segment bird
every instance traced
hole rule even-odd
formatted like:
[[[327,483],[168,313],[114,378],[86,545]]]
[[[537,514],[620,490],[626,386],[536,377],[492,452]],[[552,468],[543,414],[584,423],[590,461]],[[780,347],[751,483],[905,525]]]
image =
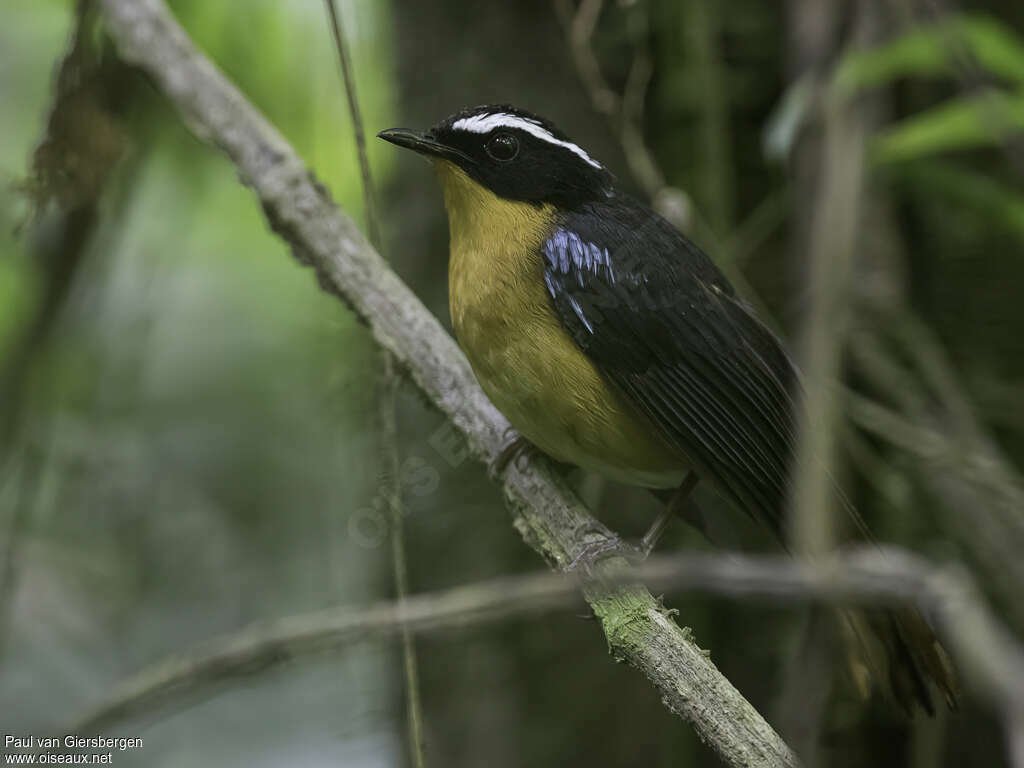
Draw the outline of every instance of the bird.
[[[675,508],[700,479],[745,513],[764,524],[785,544],[785,517],[796,447],[799,382],[798,370],[778,338],[759,318],[706,253],[648,206],[619,189],[613,173],[547,119],[506,103],[461,109],[424,131],[397,128],[381,131],[377,137],[429,159],[441,183],[449,227],[448,305],[454,334],[484,392],[519,434],[500,461],[528,446],[566,464],[575,465],[623,483],[672,494]],[[950,661],[925,619],[910,606],[861,612],[844,611],[845,625],[865,649],[855,677],[862,691],[873,681],[910,713],[915,705],[934,713],[933,686],[956,708],[957,685]]]

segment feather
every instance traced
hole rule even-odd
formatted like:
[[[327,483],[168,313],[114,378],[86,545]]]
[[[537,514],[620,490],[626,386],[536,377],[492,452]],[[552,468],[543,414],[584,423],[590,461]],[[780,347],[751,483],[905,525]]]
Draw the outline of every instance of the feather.
[[[661,435],[740,507],[781,535],[789,472],[795,446],[793,389],[796,385],[795,369],[776,338],[735,296],[727,281],[706,255],[658,215],[619,194],[612,199],[591,202],[562,214],[553,233],[542,246],[547,287],[561,324],[607,380],[652,421]]]

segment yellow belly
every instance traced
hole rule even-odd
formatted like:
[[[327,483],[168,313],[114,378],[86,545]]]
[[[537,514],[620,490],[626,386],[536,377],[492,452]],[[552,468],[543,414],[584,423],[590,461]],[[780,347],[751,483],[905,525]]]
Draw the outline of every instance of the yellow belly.
[[[518,431],[551,457],[601,473],[619,481],[651,487],[678,486],[685,474],[685,462],[673,452],[644,418],[635,413],[607,383],[561,327],[544,289],[540,245],[550,231],[553,211],[498,198],[457,171],[441,167],[451,232],[451,256],[449,268],[449,303],[454,331],[485,393]]]

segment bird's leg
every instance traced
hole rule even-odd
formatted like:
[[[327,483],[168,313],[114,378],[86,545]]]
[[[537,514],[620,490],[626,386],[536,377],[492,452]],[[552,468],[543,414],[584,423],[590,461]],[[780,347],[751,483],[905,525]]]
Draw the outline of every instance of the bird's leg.
[[[691,505],[689,501],[690,494],[698,481],[698,475],[692,469],[686,476],[679,487],[672,495],[665,507],[659,514],[641,540],[639,548],[645,559],[657,544],[672,518],[678,515],[695,525],[701,527],[691,517]],[[702,523],[698,513],[698,520]]]
[[[537,450],[536,446],[523,436],[517,432],[511,426],[505,430],[503,437],[505,444],[501,451],[488,465],[488,475],[495,481],[505,470],[510,462],[519,460]]]
[[[624,541],[616,535],[586,546],[581,553],[577,555],[566,569],[572,571],[582,563],[592,564],[604,555],[620,555],[631,561],[642,561],[647,558],[674,516],[686,516],[686,508],[690,506],[689,497],[698,480],[697,473],[690,471],[681,484],[673,493],[668,502],[643,537],[638,546]]]

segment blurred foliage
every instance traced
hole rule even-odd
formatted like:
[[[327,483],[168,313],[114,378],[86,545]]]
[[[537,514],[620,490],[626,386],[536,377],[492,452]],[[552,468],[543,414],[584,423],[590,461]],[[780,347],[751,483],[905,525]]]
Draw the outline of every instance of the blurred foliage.
[[[835,80],[840,87],[851,88],[876,87],[888,84],[896,78],[913,76],[957,78],[966,62],[971,62],[992,75],[1017,85],[1024,85],[1024,40],[1008,25],[991,16],[964,14],[953,14],[937,22],[921,25],[882,45],[847,54],[837,68]]]
[[[228,161],[195,139],[145,78],[120,69],[99,29],[82,37],[93,73],[96,91],[58,69],[71,45],[76,3],[68,0],[5,3],[0,32],[0,385],[4,394],[0,439],[0,569],[0,711],[8,731],[40,733],[79,714],[118,680],[147,663],[253,620],[390,596],[387,530],[380,527],[374,391],[377,356],[364,329],[286,251]],[[638,42],[650,50],[655,65],[645,110],[645,134],[670,184],[686,190],[700,214],[692,236],[742,275],[783,328],[795,336],[804,302],[803,232],[812,213],[814,138],[806,122],[819,74],[873,113],[873,164],[859,288],[879,281],[935,328],[996,441],[1018,468],[1024,463],[1021,393],[1024,382],[1024,170],[1020,158],[1024,123],[1024,11],[1012,0],[986,0],[936,22],[883,19],[869,45],[843,46],[850,19],[836,20],[824,54],[805,52],[798,33],[828,4],[644,0],[605,5],[592,45],[610,84],[625,88]],[[637,673],[611,663],[595,623],[564,615],[420,640],[430,765],[714,765],[714,759]],[[620,148],[576,80],[550,1],[465,4],[461,0],[348,2],[343,5],[368,135],[392,125],[424,126],[467,104],[511,101],[549,116],[636,191]],[[395,645],[374,644],[231,684],[193,707],[123,724],[123,735],[143,735],[146,749],[114,758],[119,766],[400,765],[405,755],[400,662]],[[363,220],[355,152],[323,0],[176,1],[171,5],[189,34],[295,146],[345,211]],[[408,492],[408,542],[413,590],[435,589],[541,565],[513,531],[483,470],[436,446],[440,418],[406,387],[400,405],[401,447],[432,482]],[[772,721],[787,724],[785,693],[806,662],[803,610],[668,595],[722,670]],[[866,712],[839,694],[822,729],[830,765],[1002,765],[1002,743],[991,713],[972,699],[948,722],[901,724],[877,709]],[[446,225],[437,188],[425,163],[371,140],[370,158],[382,196],[387,256],[427,304],[446,322]],[[878,536],[938,557],[965,555],[904,455],[861,435],[849,484]],[[640,534],[656,507],[649,495],[574,473],[569,476],[602,519],[628,536]],[[719,540],[758,549],[771,546],[762,532],[701,489]],[[677,525],[666,536],[665,549],[708,547],[695,532]],[[26,191],[52,190],[38,212]]]
[[[1024,42],[1005,25],[990,17],[972,16],[956,16],[916,30],[882,46],[848,54],[837,68],[835,86],[845,91],[883,86],[905,76],[963,79],[974,75],[1006,81],[1006,89],[986,88],[979,93],[966,93],[900,121],[875,139],[875,159],[881,163],[908,160],[951,150],[1000,145],[1024,130]]]
[[[159,95],[137,76],[125,83],[120,171],[106,182],[98,221],[86,244],[84,259],[47,341],[23,362],[17,442],[4,463],[2,519],[6,539],[16,519],[29,518],[16,551],[17,590],[0,670],[0,707],[8,728],[41,731],[80,712],[111,684],[146,661],[252,619],[374,597],[380,590],[374,550],[354,546],[338,509],[359,509],[374,492],[373,393],[363,383],[376,357],[363,331],[337,302],[319,291],[310,272],[298,268],[224,158],[194,140]],[[358,220],[361,198],[349,125],[321,1],[173,4],[182,24],[283,131]],[[174,727],[147,734],[151,748],[123,758],[124,765],[251,764],[274,755],[313,753],[341,733],[341,755],[366,755],[363,765],[387,764],[392,739],[368,713],[383,705],[392,673],[377,650],[367,650],[329,667],[330,675],[303,674],[212,702],[187,716],[185,739]],[[52,202],[34,219],[9,185],[25,176],[26,161],[45,132],[55,66],[68,42],[73,3],[8,4],[0,34],[3,102],[19,106],[0,113],[0,168],[6,177],[4,239],[0,245],[0,292],[13,298],[0,311],[5,351],[33,326],[50,278],[45,256],[65,231],[68,199]],[[349,3],[350,32],[368,120],[384,124],[391,106],[387,9]],[[303,731],[289,713],[295,708],[305,718],[329,709],[338,715]],[[210,746],[240,728],[246,739],[217,750]],[[97,136],[78,116],[66,123],[90,141]],[[371,157],[382,176],[391,157],[374,150]]]
[[[878,137],[874,147],[875,158],[882,163],[913,159],[941,152],[975,148],[982,145],[998,146],[1024,128],[1024,94],[1018,97],[995,93],[987,93],[972,97],[961,97],[949,103],[935,107],[919,117],[909,118]]]

